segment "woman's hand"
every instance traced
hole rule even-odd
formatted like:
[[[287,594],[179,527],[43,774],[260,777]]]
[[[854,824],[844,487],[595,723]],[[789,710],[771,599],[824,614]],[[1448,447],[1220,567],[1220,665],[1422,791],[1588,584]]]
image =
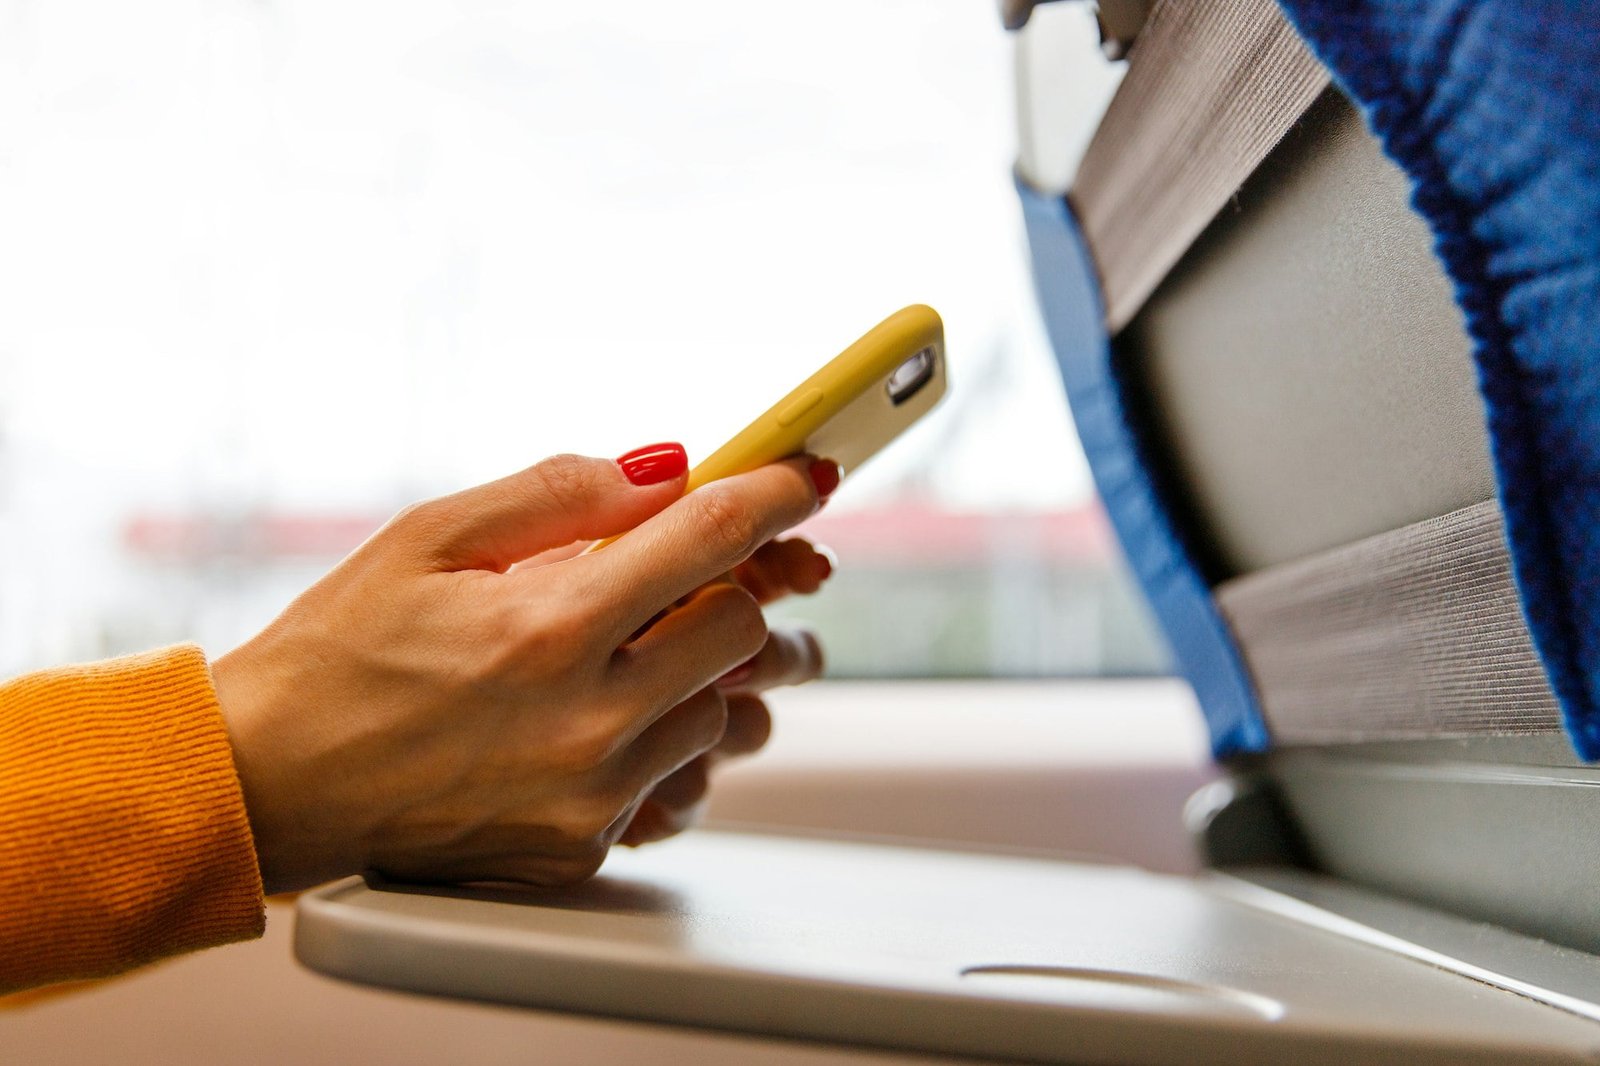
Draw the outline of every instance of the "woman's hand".
[[[655,484],[633,485],[614,462],[563,455],[497,482],[416,506],[400,515],[294,603],[259,636],[215,662],[214,671],[268,892],[285,891],[368,868],[416,879],[569,882],[592,875],[648,791],[724,739],[729,699],[713,682],[763,649],[768,635],[755,595],[733,583],[715,581],[818,507],[817,487],[837,480],[832,464],[794,460],[721,481],[683,498],[683,463],[657,468]],[[537,566],[512,568],[549,549],[632,530],[606,550]]]

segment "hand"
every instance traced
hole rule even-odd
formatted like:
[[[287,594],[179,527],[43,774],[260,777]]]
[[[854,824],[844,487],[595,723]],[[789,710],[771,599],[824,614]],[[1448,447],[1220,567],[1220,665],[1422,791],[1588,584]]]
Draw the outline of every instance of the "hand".
[[[596,871],[642,794],[724,738],[727,698],[711,682],[762,649],[768,633],[754,596],[737,585],[712,580],[738,566],[777,534],[814,513],[819,499],[805,459],[775,464],[683,495],[682,469],[653,485],[635,485],[610,461],[563,456],[493,483],[414,507],[400,515],[302,596],[262,633],[213,665],[268,892],[284,891],[369,868],[402,877],[435,880],[508,880],[547,884],[581,880]],[[607,550],[537,567],[511,568],[548,549],[632,530]]]
[[[689,828],[701,815],[713,770],[724,759],[758,752],[771,734],[771,712],[758,694],[775,687],[800,684],[822,675],[825,657],[814,633],[804,630],[770,632],[761,652],[716,682],[727,702],[729,722],[718,745],[686,764],[657,785],[634,812],[618,842],[630,847],[665,839]],[[766,544],[731,575],[763,606],[791,593],[812,594],[832,573],[832,562],[804,539],[795,538]]]

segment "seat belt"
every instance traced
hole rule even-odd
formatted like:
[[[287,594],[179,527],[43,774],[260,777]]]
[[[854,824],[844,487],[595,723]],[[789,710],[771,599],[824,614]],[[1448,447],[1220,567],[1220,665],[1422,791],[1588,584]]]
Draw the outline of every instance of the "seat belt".
[[[1268,727],[1279,743],[1320,743],[1478,735],[1548,734],[1561,731],[1561,713],[1523,622],[1497,501],[1490,500],[1290,563],[1272,567],[1223,582],[1213,590],[1250,670]]]
[[[1128,71],[1085,153],[1069,196],[1100,273],[1109,332],[1121,329],[1242,183],[1329,84],[1327,70],[1314,59],[1273,0],[1161,0],[1130,48]]]

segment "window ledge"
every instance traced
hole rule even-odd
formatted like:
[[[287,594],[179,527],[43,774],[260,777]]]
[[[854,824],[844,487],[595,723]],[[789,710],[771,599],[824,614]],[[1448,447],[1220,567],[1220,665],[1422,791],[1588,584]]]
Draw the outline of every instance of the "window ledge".
[[[1180,680],[824,682],[777,694],[772,701],[776,722],[773,739],[761,756],[726,767],[716,782],[708,820],[713,825],[832,836],[870,837],[976,850],[1024,851],[1125,863],[1163,871],[1188,872],[1198,868],[1197,852],[1182,822],[1182,805],[1192,792],[1216,776],[1201,718],[1190,688]]]

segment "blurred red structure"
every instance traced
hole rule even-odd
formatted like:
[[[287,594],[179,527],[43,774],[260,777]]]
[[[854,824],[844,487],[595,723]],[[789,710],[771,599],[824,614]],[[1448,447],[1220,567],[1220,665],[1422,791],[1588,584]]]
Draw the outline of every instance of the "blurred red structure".
[[[1061,563],[1090,564],[1110,562],[1116,551],[1113,533],[1098,503],[1059,512],[951,512],[917,505],[826,513],[806,524],[800,531],[854,562],[868,562],[904,566],[952,565],[989,560],[1002,555],[1020,555]],[[363,514],[293,514],[259,513],[230,516],[205,514],[137,514],[129,518],[122,529],[122,546],[137,559],[171,565],[194,565],[222,559],[332,561],[342,557],[378,529],[386,519]]]
[[[1115,538],[1109,522],[1098,503],[1058,512],[953,512],[918,506],[824,513],[804,526],[800,531],[850,559],[908,566],[977,562],[1003,554],[1020,554],[1055,562],[1089,564],[1108,562],[1116,555]]]
[[[122,545],[131,555],[150,561],[173,564],[199,563],[222,558],[241,558],[266,561],[277,559],[339,559],[378,529],[385,519],[367,515],[312,514],[308,515],[250,514],[237,516],[136,514],[127,520],[122,531]]]

